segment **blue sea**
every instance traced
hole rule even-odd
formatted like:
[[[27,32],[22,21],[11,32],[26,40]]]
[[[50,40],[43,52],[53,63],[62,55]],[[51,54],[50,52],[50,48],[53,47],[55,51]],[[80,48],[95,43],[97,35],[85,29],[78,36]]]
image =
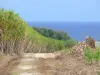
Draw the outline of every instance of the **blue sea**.
[[[67,32],[68,35],[75,40],[79,41],[83,41],[85,38],[85,37],[89,35],[90,36],[96,40],[100,40],[100,22],[29,22],[27,23],[31,26],[42,27],[49,28],[59,31],[63,31]]]

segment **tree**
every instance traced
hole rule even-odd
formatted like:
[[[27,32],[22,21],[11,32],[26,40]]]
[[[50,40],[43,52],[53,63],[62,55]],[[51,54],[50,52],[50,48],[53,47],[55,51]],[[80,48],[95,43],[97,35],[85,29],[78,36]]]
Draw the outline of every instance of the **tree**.
[[[51,29],[43,28],[32,27],[35,29],[35,30],[44,36],[58,40],[64,40],[64,41],[72,39],[69,37],[71,36],[68,36],[66,32],[60,31],[55,31]]]

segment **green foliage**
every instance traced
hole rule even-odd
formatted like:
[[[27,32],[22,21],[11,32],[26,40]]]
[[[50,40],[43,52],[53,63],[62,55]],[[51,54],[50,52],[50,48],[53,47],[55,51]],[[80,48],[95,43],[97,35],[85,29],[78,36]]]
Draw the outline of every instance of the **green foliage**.
[[[98,72],[98,75],[100,75],[100,72]]]
[[[93,62],[94,56],[93,52],[90,48],[86,48],[85,51],[85,58],[86,62],[91,63]]]
[[[27,26],[27,31],[26,29],[27,33],[27,37],[32,41],[34,41],[32,42],[38,45],[39,46],[44,47],[48,50],[45,52],[53,52],[59,50],[64,49],[64,41],[56,40],[49,38],[47,38],[41,35],[33,29],[31,27]]]
[[[34,27],[32,28],[34,29],[41,34],[46,37],[52,38],[58,40],[62,40],[67,41],[65,40],[70,40],[70,38],[67,34],[66,32],[60,31],[55,31],[51,29],[44,28],[40,28]]]
[[[21,19],[19,15],[14,13],[14,11],[10,10],[8,10],[0,9],[0,30],[2,30],[2,32],[0,34],[3,34],[1,35],[0,36],[0,45],[1,43],[6,47],[2,47],[3,50],[10,53],[11,52],[15,52],[21,54],[19,53],[24,52],[21,50],[24,50],[28,52],[35,52],[33,51],[40,52],[52,52],[60,50],[62,50],[66,47],[71,47],[71,46],[75,44],[74,42],[76,41],[71,40],[70,38],[70,37],[67,36],[66,33],[62,32],[54,32],[53,30],[47,29],[41,29],[41,32],[45,35],[49,37],[46,37],[40,34],[34,29],[31,27],[27,25],[25,21]],[[67,40],[70,39],[70,40],[68,41],[67,41],[68,43],[70,42],[70,46],[69,44],[67,44],[66,45],[65,47],[65,44],[66,41],[62,41],[64,40]],[[60,39],[58,40],[53,39],[51,38],[47,38],[52,36],[53,38]],[[48,32],[45,34],[43,33]],[[25,39],[26,41],[26,42],[24,41]],[[12,51],[10,50],[11,48],[12,50]],[[26,48],[27,50],[24,49]],[[9,47],[10,45],[10,49]],[[25,48],[22,48],[23,47]]]
[[[92,63],[100,61],[100,48],[96,48],[96,50],[94,51],[90,48],[87,47],[87,49],[86,47],[84,51],[85,55],[85,59],[87,63]]]
[[[44,47],[48,50],[45,52],[52,52],[65,49],[65,48],[69,48],[76,44],[76,41],[75,41],[71,39],[66,41],[62,40],[57,40],[47,37],[46,37],[41,34],[40,34],[36,31],[35,30],[35,29],[28,26],[26,26],[26,31],[28,32],[26,32],[28,39],[29,37],[31,41],[32,40],[36,45],[37,42],[38,46]],[[43,28],[43,30],[44,30],[44,29]],[[46,35],[47,35],[47,34],[46,33]],[[66,43],[67,43],[67,44],[66,45]]]
[[[74,40],[70,39],[70,40],[65,41],[65,46],[66,48],[70,48],[76,44],[78,43]]]
[[[36,30],[38,32],[42,35],[49,38],[50,39],[46,41],[48,41],[46,49],[47,47],[48,51],[52,51],[61,50],[65,48],[70,48],[76,44],[77,42],[71,39],[67,34],[67,33],[60,31],[55,31],[51,29],[43,28],[41,28],[33,27],[33,30]],[[42,39],[43,39],[43,38],[42,37]],[[54,39],[55,39],[55,40],[54,41]]]
[[[8,10],[4,10],[3,8],[1,9],[0,10],[0,30],[2,30],[3,37],[1,38],[4,40],[14,39],[18,39],[22,37],[23,36],[24,36],[25,29],[24,25],[25,23],[19,16],[19,15],[14,13],[14,11]]]

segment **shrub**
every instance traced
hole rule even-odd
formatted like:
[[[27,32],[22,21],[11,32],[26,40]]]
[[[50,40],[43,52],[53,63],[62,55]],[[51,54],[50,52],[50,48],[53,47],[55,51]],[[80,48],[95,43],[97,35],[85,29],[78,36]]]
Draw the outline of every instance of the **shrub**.
[[[14,11],[10,10],[4,10],[3,8],[1,9],[0,10],[0,28],[1,32],[0,35],[1,33],[0,38],[0,47],[2,52],[4,52],[12,54],[13,53],[20,54],[21,50],[21,46],[20,46],[22,42],[21,41],[24,37],[25,30],[25,26],[26,24],[19,16],[19,15],[14,13]]]
[[[19,38],[24,36],[25,29],[24,24],[26,24],[19,16],[19,15],[14,13],[14,11],[8,10],[9,11],[2,9],[0,9],[0,29],[2,30],[3,38],[1,39],[6,40],[15,39],[19,39]]]
[[[100,48],[96,48],[96,50],[95,51],[90,48],[85,48],[84,52],[85,56],[85,59],[87,63],[91,63],[91,64],[96,62],[97,63],[100,59]]]
[[[67,41],[65,41],[65,46],[66,48],[70,48],[76,44],[77,42],[71,39]]]

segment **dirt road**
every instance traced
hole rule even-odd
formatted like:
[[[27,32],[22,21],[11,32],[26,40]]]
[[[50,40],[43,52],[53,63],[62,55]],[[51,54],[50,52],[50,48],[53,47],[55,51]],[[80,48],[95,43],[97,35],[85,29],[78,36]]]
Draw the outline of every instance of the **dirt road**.
[[[72,55],[68,54],[64,54],[62,55],[57,59],[53,58],[56,57],[51,54],[39,53],[41,54],[38,54],[28,53],[23,56],[25,57],[23,57],[18,65],[14,65],[13,69],[8,71],[10,72],[5,74],[8,75],[98,75],[98,72],[100,72],[100,66],[96,65],[97,64],[93,65],[95,64],[91,65],[87,65],[86,62],[85,64],[83,60],[80,60],[76,58]]]
[[[53,55],[49,53],[49,57],[48,54],[44,53],[39,53],[35,54],[31,53],[26,53],[22,59],[21,59],[20,63],[16,66],[15,67],[12,71],[9,71],[11,72],[7,75],[53,75],[55,70],[54,70],[50,68],[52,66],[46,65],[48,64],[44,61],[47,59],[49,59],[53,58]]]

